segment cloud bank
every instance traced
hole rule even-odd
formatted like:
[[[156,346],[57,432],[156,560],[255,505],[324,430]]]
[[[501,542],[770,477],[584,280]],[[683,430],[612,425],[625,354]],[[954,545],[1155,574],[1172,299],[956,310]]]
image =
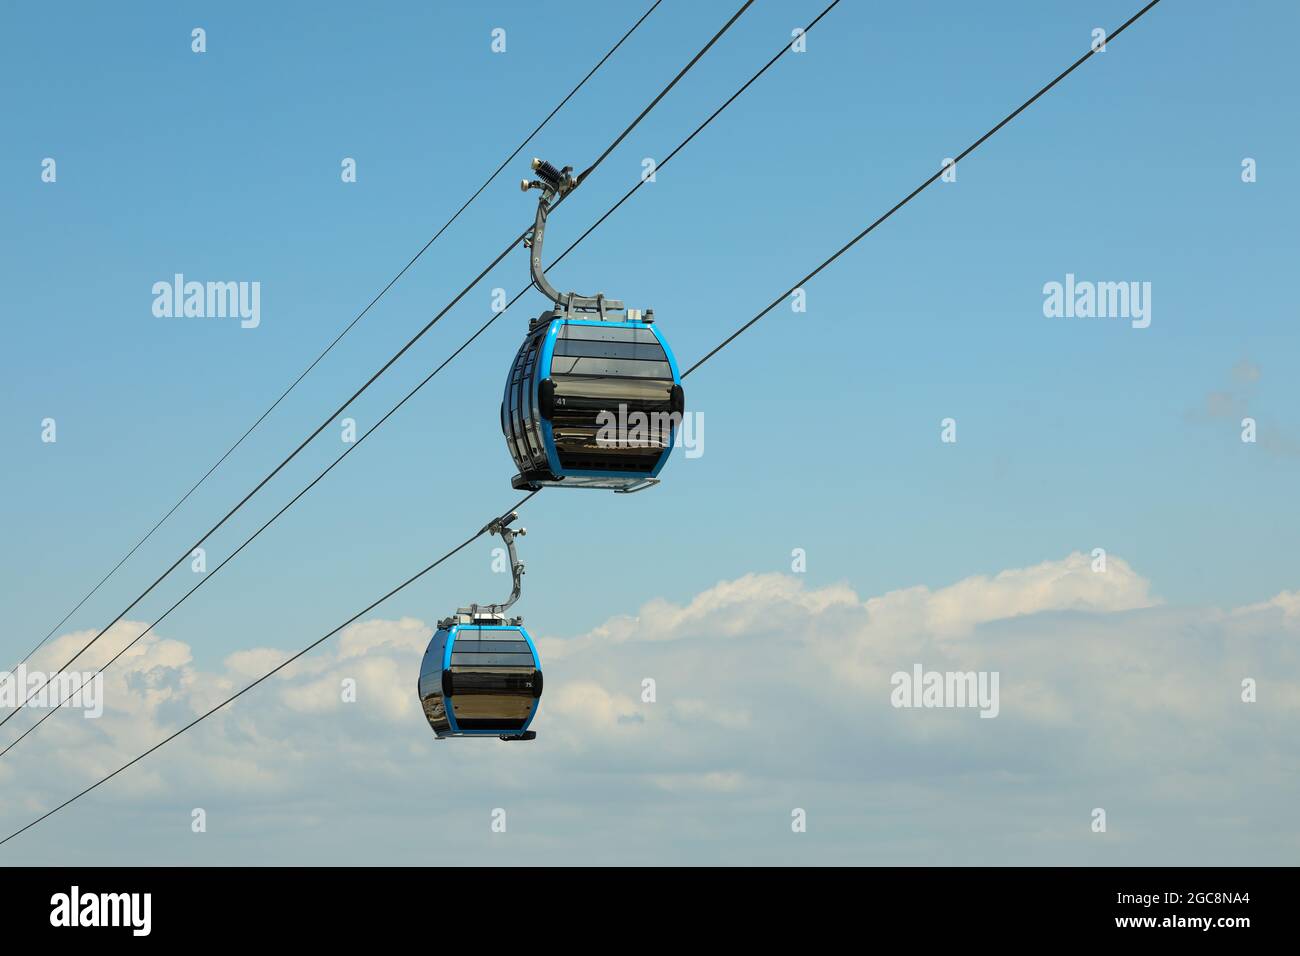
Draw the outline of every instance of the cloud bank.
[[[1149,582],[1117,556],[1098,574],[1088,556],[1077,554],[934,588],[917,586],[865,598],[844,584],[808,588],[798,575],[756,574],[717,583],[682,606],[658,599],[583,634],[562,635],[535,626],[547,682],[532,744],[433,740],[415,701],[415,670],[433,627],[413,618],[364,620],[75,805],[0,850],[13,862],[480,863],[1295,863],[1300,856],[1296,733],[1300,711],[1300,590],[1240,608],[1170,608],[1153,596]],[[215,674],[198,670],[184,641],[150,634],[106,674],[104,716],[96,721],[61,712],[0,762],[0,815],[6,834],[158,741],[289,655],[291,648],[255,648],[231,654]],[[998,671],[1001,701],[996,720],[963,709],[899,709],[890,705],[890,676],[918,665],[930,671]],[[90,637],[82,631],[60,636],[30,666],[55,667]],[[123,621],[94,648],[96,667],[144,627]],[[491,832],[491,812],[507,810],[507,832]],[[1107,832],[1091,831],[1093,809],[1106,809]],[[806,811],[807,833],[791,832],[791,812]],[[207,832],[191,831],[193,808],[206,811]],[[356,682],[356,702],[341,699],[344,680]],[[1243,702],[1243,681],[1254,681],[1256,701]]]

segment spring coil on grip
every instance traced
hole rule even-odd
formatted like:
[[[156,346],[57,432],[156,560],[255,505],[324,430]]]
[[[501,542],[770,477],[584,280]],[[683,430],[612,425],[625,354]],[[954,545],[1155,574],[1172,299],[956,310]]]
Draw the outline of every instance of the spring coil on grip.
[[[531,165],[533,169],[541,179],[554,189],[559,189],[565,179],[563,173],[552,164],[542,159],[534,158]]]

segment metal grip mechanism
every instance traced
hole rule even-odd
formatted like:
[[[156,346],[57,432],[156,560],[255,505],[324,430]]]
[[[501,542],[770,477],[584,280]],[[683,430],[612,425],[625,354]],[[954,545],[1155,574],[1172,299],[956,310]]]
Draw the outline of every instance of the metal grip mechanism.
[[[581,296],[574,293],[561,293],[547,280],[541,261],[546,222],[549,211],[557,205],[579,184],[570,165],[558,170],[553,164],[535,157],[530,164],[539,178],[534,180],[524,179],[521,183],[521,190],[537,189],[541,192],[533,229],[523,240],[525,248],[529,250],[531,279],[539,291],[567,313],[596,311],[602,319],[608,309],[622,310],[623,304],[599,294],[595,296]]]
[[[530,165],[540,178],[535,180],[523,179],[520,184],[521,190],[539,189],[542,193],[541,202],[550,205],[554,205],[553,201],[563,197],[577,187],[578,181],[573,175],[573,167],[567,166],[559,170],[552,164],[539,158],[533,158]]]
[[[558,169],[548,162],[534,157],[532,161],[532,167],[543,181],[552,189],[556,191],[568,191],[562,188],[566,185],[566,179],[571,179],[572,167],[567,167],[563,170]]]
[[[504,617],[505,612],[519,599],[521,591],[521,580],[525,570],[524,564],[518,560],[514,540],[516,536],[526,536],[526,528],[515,529],[508,526],[518,518],[518,513],[513,511],[489,522],[479,533],[498,534],[506,544],[511,567],[513,586],[509,598],[503,603],[484,606],[475,604],[470,606],[471,615],[487,614]]]

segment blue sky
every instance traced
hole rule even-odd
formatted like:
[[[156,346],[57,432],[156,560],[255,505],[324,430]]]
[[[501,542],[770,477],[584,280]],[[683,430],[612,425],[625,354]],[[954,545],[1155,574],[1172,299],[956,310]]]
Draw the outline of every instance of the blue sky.
[[[781,307],[687,382],[687,403],[706,418],[704,456],[669,461],[662,486],[639,496],[546,492],[526,509],[524,616],[536,634],[580,636],[659,597],[684,606],[719,582],[789,569],[791,548],[808,551],[807,588],[846,586],[863,596],[947,584],[1103,548],[1132,565],[1159,599],[1194,614],[1258,604],[1298,585],[1300,422],[1294,299],[1296,88],[1288,43],[1300,20],[1293,4],[1164,2],[960,166],[957,183],[937,184],[809,285],[807,314]],[[0,37],[7,147],[0,156],[2,372],[4,655],[16,660],[66,612],[319,352],[645,8],[642,4],[578,4],[570,17],[545,19],[529,4],[239,5],[10,7]],[[1135,2],[870,5],[845,1],[808,36],[808,53],[787,56],[553,273],[554,283],[651,307],[687,366],[1083,52],[1095,27],[1113,28],[1138,8]],[[167,622],[205,673],[248,647],[297,648],[330,629],[517,499],[496,413],[505,370],[542,297],[532,293]],[[666,2],[469,211],[163,529],[64,628],[99,629],[434,314],[530,220],[533,201],[515,187],[531,154],[583,167],[727,18],[736,4]],[[638,178],[643,157],[662,157],[825,4],[759,2],[551,220],[548,248],[556,254]],[[349,411],[364,430],[489,316],[492,288],[515,294],[527,280],[522,250],[502,264]],[[194,279],[261,281],[262,325],[153,317],[151,286],[178,271]],[[485,542],[381,608],[384,618],[432,621],[462,603],[505,595]],[[1065,278],[1152,283],[1152,324],[1043,317],[1042,286]],[[218,561],[344,448],[332,426],[207,545]],[[149,621],[194,582],[182,567],[129,618]],[[1242,444],[1238,419],[1257,418],[1260,442]],[[39,442],[44,417],[58,420],[58,444]],[[938,441],[944,417],[958,420],[957,444]],[[357,159],[358,183],[340,183],[342,158]],[[206,27],[208,52],[190,52],[192,27]],[[58,182],[40,182],[42,158],[57,159]],[[507,53],[490,52],[492,28],[507,30]],[[1241,182],[1243,157],[1258,161],[1258,182]]]

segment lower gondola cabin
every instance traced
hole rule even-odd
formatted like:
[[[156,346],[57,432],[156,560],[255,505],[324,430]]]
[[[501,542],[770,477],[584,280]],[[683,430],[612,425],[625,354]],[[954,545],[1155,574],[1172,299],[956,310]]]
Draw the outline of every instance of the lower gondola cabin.
[[[462,615],[441,622],[424,655],[418,680],[418,694],[424,714],[437,737],[499,736],[503,739],[533,739],[534,735],[528,728],[536,714],[542,690],[542,673],[536,647],[522,624],[501,622],[483,623]]]

